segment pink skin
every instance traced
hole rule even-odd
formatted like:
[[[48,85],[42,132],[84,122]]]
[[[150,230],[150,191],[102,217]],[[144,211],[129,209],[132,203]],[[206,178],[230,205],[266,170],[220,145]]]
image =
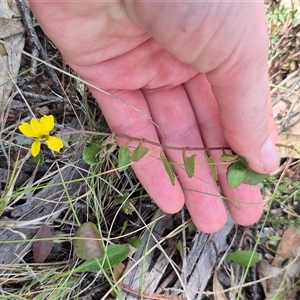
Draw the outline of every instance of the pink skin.
[[[68,1],[30,1],[31,7],[43,29],[60,50],[68,64],[86,81],[109,92],[136,107],[139,111],[95,89],[90,88],[101,108],[112,131],[181,147],[191,146],[206,147],[229,146],[237,153],[247,158],[252,168],[259,172],[270,172],[278,166],[278,155],[273,142],[277,135],[270,107],[267,68],[268,39],[262,3],[190,2],[168,2],[116,1],[112,2]],[[202,152],[197,152],[195,177],[189,179],[181,167],[175,166],[177,177],[173,187],[159,158],[160,151],[158,147],[147,145],[152,153],[133,165],[133,169],[148,192],[160,208],[168,213],[174,213],[186,205],[196,226],[204,232],[216,232],[226,223],[227,215],[217,184],[213,180],[210,169]],[[220,151],[209,151],[218,163],[219,182],[233,219],[241,225],[248,225],[258,221],[262,212],[262,199],[258,186],[243,185],[231,190],[226,183],[226,166],[219,161]],[[182,152],[166,150],[165,154],[173,161],[182,164]],[[125,143],[125,139],[118,139],[120,145]],[[144,115],[152,116],[152,121]],[[194,151],[188,151],[189,156]]]

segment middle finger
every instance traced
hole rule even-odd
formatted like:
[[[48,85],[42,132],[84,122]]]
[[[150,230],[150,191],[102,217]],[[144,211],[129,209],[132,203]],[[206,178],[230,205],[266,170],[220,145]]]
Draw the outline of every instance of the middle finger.
[[[216,183],[213,179],[210,167],[208,165],[203,152],[198,151],[195,160],[195,175],[191,178],[188,177],[183,167],[182,151],[166,149],[165,153],[169,159],[173,162],[174,169],[183,190],[185,198],[185,203],[196,227],[205,232],[213,232],[217,231],[223,227],[227,219],[227,214]],[[154,89],[143,89],[143,93],[147,101],[152,116],[161,131],[159,133],[161,142],[166,145],[181,147],[204,147],[196,118],[184,87],[180,85],[175,87]],[[187,151],[188,156],[195,154],[195,151]]]

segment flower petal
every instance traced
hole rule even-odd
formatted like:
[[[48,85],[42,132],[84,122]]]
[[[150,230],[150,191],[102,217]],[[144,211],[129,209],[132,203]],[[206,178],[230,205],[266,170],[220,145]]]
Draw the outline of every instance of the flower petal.
[[[34,157],[38,155],[39,154],[41,145],[39,141],[37,140],[33,142],[31,146],[31,153],[33,157],[34,155]]]
[[[18,126],[20,127],[18,127],[22,134],[26,136],[27,137],[33,138],[37,138],[38,137],[34,131],[32,129],[31,125],[29,123],[23,122],[22,121],[21,125]]]
[[[61,151],[59,150],[63,147],[63,143],[61,139],[57,137],[53,136],[48,136],[46,142],[46,146],[47,144],[48,148],[54,151]]]
[[[38,119],[34,118],[32,118],[30,122],[30,127],[31,125],[32,130],[35,134],[35,137],[42,138],[43,138],[44,134],[43,133],[42,125]]]
[[[43,116],[40,120],[40,122],[42,126],[43,135],[46,136],[48,136],[50,132],[54,127],[54,119],[53,115],[48,115],[50,116]]]

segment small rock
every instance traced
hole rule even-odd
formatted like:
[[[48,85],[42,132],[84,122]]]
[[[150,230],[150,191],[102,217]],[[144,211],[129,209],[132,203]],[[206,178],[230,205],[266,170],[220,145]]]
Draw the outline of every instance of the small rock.
[[[50,111],[48,106],[42,106],[37,109],[39,114],[43,116],[46,115],[47,115],[51,112]]]

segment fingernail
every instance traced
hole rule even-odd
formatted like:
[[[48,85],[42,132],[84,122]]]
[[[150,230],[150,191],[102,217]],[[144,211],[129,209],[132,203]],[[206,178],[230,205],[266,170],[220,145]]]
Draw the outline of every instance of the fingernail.
[[[259,153],[259,158],[263,168],[265,172],[269,173],[277,169],[279,165],[279,155],[275,145],[269,136],[266,141],[263,145]]]

